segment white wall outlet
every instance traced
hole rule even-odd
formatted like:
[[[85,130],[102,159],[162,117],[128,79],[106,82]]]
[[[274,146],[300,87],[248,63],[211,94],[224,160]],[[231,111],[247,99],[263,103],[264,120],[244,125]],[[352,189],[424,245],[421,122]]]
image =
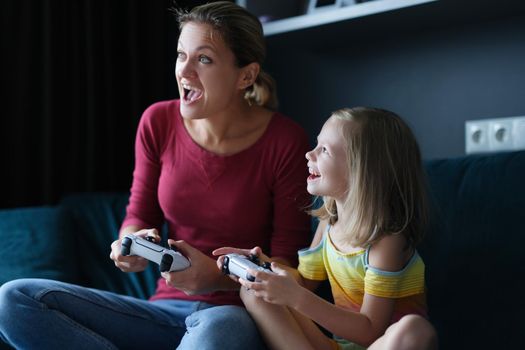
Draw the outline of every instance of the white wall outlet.
[[[511,150],[513,147],[512,120],[509,118],[502,119],[497,119],[489,121],[489,146],[490,150],[497,151]]]
[[[466,121],[465,128],[465,145],[467,154],[474,153],[489,152],[488,129],[489,124],[488,121],[479,120],[477,121]]]
[[[525,116],[523,117],[518,117],[514,118],[513,123],[513,131],[514,149],[517,150],[521,150],[525,149]]]
[[[465,126],[465,148],[467,154],[476,153],[506,151],[525,149],[525,116],[514,117],[466,121]]]

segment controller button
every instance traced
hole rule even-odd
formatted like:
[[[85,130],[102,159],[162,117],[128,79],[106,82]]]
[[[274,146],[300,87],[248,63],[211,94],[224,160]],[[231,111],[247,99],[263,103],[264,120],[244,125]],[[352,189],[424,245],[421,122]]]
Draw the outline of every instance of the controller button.
[[[169,271],[173,262],[173,258],[172,256],[168,254],[164,254],[161,259],[160,268],[160,272],[165,272]]]
[[[259,265],[259,260],[258,256],[254,254],[250,254],[248,257],[248,261],[249,260],[254,263],[258,265]]]
[[[228,256],[224,256],[224,259],[222,265],[222,269],[221,269],[223,274],[228,275],[230,274],[229,267],[228,269],[229,265],[230,258]]]
[[[121,254],[125,256],[126,256],[130,255],[130,248],[132,244],[132,242],[130,238],[126,237],[124,237],[121,242]]]

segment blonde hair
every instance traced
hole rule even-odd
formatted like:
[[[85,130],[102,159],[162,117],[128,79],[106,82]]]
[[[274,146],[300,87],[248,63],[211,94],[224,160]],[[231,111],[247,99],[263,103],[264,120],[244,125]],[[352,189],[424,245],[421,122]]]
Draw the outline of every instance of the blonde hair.
[[[266,55],[266,49],[262,26],[257,17],[249,12],[244,8],[228,1],[219,1],[195,7],[189,12],[177,9],[172,9],[178,19],[180,31],[188,22],[194,22],[206,24],[212,27],[214,32],[218,33],[235,55],[237,67],[243,67],[254,62],[259,64],[261,68],[254,84],[246,89],[244,97],[250,105],[259,105],[274,110],[278,108],[278,103],[274,78],[261,69]]]
[[[419,147],[413,133],[405,122],[393,112],[376,108],[356,107],[356,108],[336,110],[330,117],[345,121],[342,131],[346,144],[348,170],[348,190],[342,210],[344,212],[342,226],[352,246],[366,247],[376,242],[385,235],[400,234],[405,236],[410,247],[414,247],[421,241],[427,221],[426,184]],[[311,212],[315,216],[321,219],[327,219],[332,225],[339,220],[335,200],[329,197],[323,197],[323,206]]]

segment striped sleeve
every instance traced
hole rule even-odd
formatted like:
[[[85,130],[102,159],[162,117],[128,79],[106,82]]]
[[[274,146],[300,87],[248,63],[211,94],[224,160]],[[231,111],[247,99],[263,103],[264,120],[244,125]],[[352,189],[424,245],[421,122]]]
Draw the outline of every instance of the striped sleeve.
[[[365,293],[379,297],[392,298],[401,298],[413,295],[420,294],[425,292],[424,273],[425,267],[423,262],[417,253],[414,257],[404,269],[394,272],[380,270],[369,266],[366,271],[364,280],[365,286]]]
[[[298,270],[301,275],[305,278],[311,280],[319,281],[326,280],[328,277],[325,267],[323,259],[324,243],[324,239],[321,244],[314,248],[309,248],[298,251],[299,261],[299,265]]]

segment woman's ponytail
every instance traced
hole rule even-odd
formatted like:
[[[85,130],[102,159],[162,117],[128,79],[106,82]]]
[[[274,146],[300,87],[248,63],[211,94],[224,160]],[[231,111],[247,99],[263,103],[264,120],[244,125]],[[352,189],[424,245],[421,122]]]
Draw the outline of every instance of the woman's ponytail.
[[[250,105],[256,105],[261,106],[267,108],[271,110],[276,110],[278,107],[278,100],[276,90],[276,85],[274,79],[267,73],[261,70],[255,82],[251,87],[247,89],[244,97]]]

